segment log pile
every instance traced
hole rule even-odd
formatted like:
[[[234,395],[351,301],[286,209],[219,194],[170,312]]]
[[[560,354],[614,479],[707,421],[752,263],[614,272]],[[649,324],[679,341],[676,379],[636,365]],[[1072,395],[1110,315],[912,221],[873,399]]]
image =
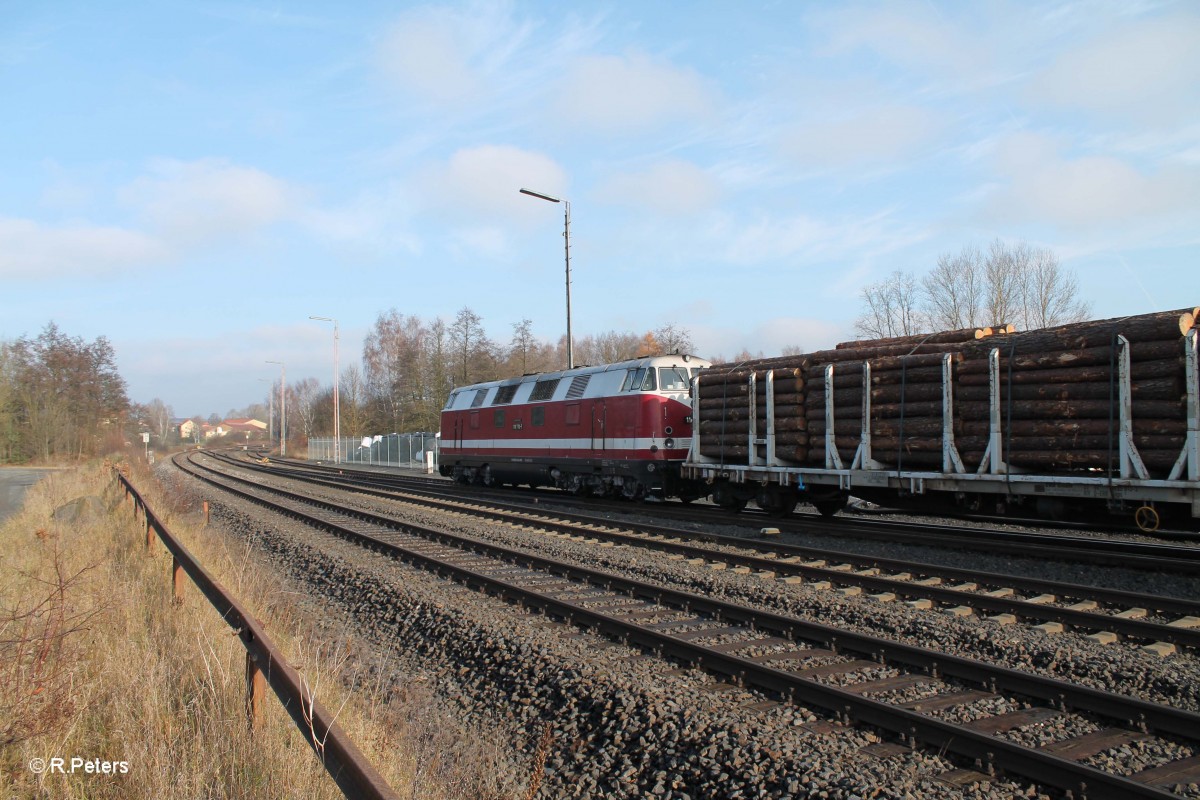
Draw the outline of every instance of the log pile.
[[[749,453],[750,407],[748,376],[756,375],[754,406],[757,439],[766,436],[766,375],[774,369],[776,456],[792,464],[816,467],[825,466],[826,402],[825,379],[827,365],[833,364],[835,442],[844,466],[849,467],[860,444],[864,395],[870,393],[872,458],[894,468],[941,469],[943,446],[943,358],[950,353],[954,377],[954,417],[950,422],[958,452],[971,470],[982,461],[990,433],[989,352],[999,349],[1004,460],[1015,467],[1044,471],[1107,470],[1116,466],[1119,422],[1116,343],[1118,333],[1130,342],[1134,443],[1150,473],[1162,476],[1178,459],[1186,431],[1183,338],[1196,324],[1200,309],[1189,309],[1081,323],[1019,333],[1004,325],[918,336],[841,343],[831,350],[713,367],[702,374],[699,393],[700,455],[731,463],[746,463]],[[870,385],[863,386],[863,361],[871,365]],[[765,446],[758,444],[756,456],[765,457]]]
[[[842,391],[858,393],[853,415],[859,419],[851,432],[856,435],[861,425],[862,360],[869,358],[885,384],[898,383],[899,372],[905,364],[933,365],[935,385],[940,386],[940,366],[942,353],[992,335],[999,326],[866,341],[846,342],[831,350],[717,366],[704,371],[700,384],[700,453],[706,457],[719,459],[724,463],[745,463],[749,453],[749,415],[748,378],[752,372],[756,379],[755,415],[757,439],[766,437],[766,374],[774,370],[775,441],[777,458],[803,465],[824,466],[824,364],[837,363],[838,403],[842,402]],[[766,457],[765,445],[757,445],[757,457]],[[847,443],[848,453],[852,459],[854,447]],[[811,403],[819,403],[819,410],[812,410]],[[940,419],[940,387],[937,394]]]
[[[1164,477],[1181,453],[1186,430],[1186,394],[1183,337],[1197,324],[1194,307],[1159,313],[1067,325],[1008,336],[1000,349],[1000,395],[1005,461],[1016,467],[1035,470],[1108,470],[1117,468],[1119,419],[1117,335],[1129,340],[1133,442],[1151,476]],[[962,404],[963,433],[986,433],[986,421],[968,412],[973,403],[986,400],[988,393],[987,349],[969,345],[957,372],[955,391]],[[960,446],[964,459],[978,461],[983,451],[969,443]]]

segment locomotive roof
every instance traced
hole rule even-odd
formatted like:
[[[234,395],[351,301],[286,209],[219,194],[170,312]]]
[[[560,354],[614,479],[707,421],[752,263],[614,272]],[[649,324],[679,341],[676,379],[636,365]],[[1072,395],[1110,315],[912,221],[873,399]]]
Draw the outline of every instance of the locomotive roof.
[[[469,389],[474,390],[502,386],[511,386],[526,383],[582,375],[601,373],[619,369],[626,369],[649,366],[680,366],[708,368],[712,363],[689,354],[668,354],[670,355],[649,356],[594,366],[579,366],[572,369],[537,373],[531,373],[520,376],[454,387],[452,393]]]

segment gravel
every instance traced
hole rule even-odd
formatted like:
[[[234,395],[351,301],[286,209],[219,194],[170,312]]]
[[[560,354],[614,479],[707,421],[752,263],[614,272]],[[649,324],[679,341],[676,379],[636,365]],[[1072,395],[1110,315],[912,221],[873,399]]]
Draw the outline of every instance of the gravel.
[[[655,797],[1004,798],[1028,795],[1028,788],[997,780],[964,789],[941,783],[934,777],[955,766],[937,755],[918,750],[883,759],[865,756],[860,749],[879,740],[870,730],[816,725],[817,715],[801,707],[778,705],[754,713],[743,706],[765,698],[742,690],[719,691],[710,678],[540,618],[263,511],[216,504],[213,521],[236,536],[249,538],[263,555],[290,577],[322,613],[353,627],[398,660],[400,672],[424,680],[457,716],[465,730],[481,730],[511,746],[511,758],[496,765],[496,786],[501,796],[521,796],[529,780],[531,756],[545,724],[552,730],[539,797]]]
[[[382,650],[395,650],[407,670],[424,677],[467,727],[503,733],[513,757],[497,771],[497,782],[510,796],[529,780],[531,755],[544,725],[553,732],[540,796],[623,797],[1037,797],[1036,790],[987,781],[964,790],[933,779],[954,764],[921,750],[875,759],[860,750],[878,739],[871,731],[815,723],[816,713],[784,704],[753,711],[745,707],[765,699],[760,695],[712,683],[708,677],[518,611],[509,606],[262,511],[238,508],[220,514],[235,535],[248,536],[330,615],[367,634]],[[977,618],[956,618],[799,585],[787,585],[732,573],[696,569],[657,552],[621,547],[609,548],[492,525],[473,518],[360,496],[352,504],[393,510],[416,522],[640,579],[786,613],[811,620],[1105,689],[1118,684],[1129,695],[1193,710],[1200,708],[1200,664],[1190,652],[1163,659],[1123,645],[1104,646],[1075,634],[1048,635],[1023,625],[1005,627]],[[1007,733],[1043,744],[1094,730],[1097,723],[1075,714]],[[957,723],[1023,707],[1020,701],[1001,697],[933,713]],[[1132,763],[1148,767],[1190,752],[1183,744],[1129,745]],[[946,691],[946,683],[929,682],[873,695],[902,703]],[[896,669],[880,666],[817,678],[841,686],[896,675]],[[979,554],[970,554],[970,566],[1003,573],[1025,559],[1001,559],[1006,566],[984,565]],[[692,618],[674,609],[661,609],[660,621]],[[600,592],[580,591],[576,598],[595,596],[595,605],[614,601]],[[756,655],[782,649],[775,643],[741,652]],[[1117,748],[1096,758],[1120,759],[1125,752]],[[804,663],[808,666],[839,660],[826,658]],[[737,638],[717,634],[711,643]]]

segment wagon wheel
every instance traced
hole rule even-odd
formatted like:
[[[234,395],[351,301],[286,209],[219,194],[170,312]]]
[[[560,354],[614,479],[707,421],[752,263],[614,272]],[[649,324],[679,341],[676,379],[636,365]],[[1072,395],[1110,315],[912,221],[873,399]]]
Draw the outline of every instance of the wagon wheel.
[[[1136,510],[1134,517],[1135,523],[1141,531],[1149,533],[1157,531],[1160,525],[1160,516],[1154,507],[1150,505],[1144,505]]]

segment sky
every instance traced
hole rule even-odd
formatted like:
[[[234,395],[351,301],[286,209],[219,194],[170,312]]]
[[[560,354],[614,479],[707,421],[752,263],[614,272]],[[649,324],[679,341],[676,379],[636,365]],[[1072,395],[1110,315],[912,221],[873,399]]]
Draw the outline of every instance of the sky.
[[[1193,2],[597,2],[327,3],[179,2],[0,2],[0,341],[35,335],[52,319],[67,335],[111,340],[132,401],[164,400],[180,416],[219,414],[263,400],[283,361],[289,381],[312,376],[332,384],[333,327],[309,316],[337,318],[342,366],[360,359],[363,338],[382,312],[446,319],[469,306],[500,344],[525,317],[539,338],[556,341],[565,332],[563,206],[519,194],[521,186],[570,200],[574,336],[682,325],[702,356],[821,348],[854,337],[863,287],[901,270],[924,274],[941,255],[998,239],[1048,248],[1079,277],[1096,318],[1200,305],[1200,6]]]

